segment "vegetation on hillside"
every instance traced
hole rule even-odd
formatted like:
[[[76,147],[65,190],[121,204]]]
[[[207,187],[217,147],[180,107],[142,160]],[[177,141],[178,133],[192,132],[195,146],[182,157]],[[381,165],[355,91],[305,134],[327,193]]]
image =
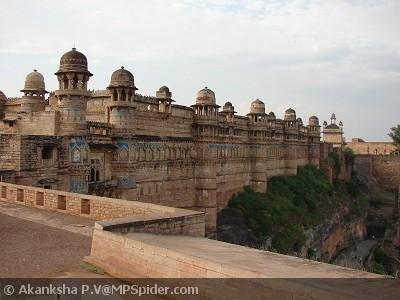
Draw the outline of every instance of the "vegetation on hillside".
[[[389,273],[387,270],[388,266],[390,263],[390,259],[389,257],[382,248],[379,247],[374,250],[373,254],[372,267],[372,272],[383,275],[387,275]]]
[[[297,252],[303,247],[305,240],[304,230],[321,223],[335,212],[340,206],[347,205],[353,215],[363,215],[368,204],[365,197],[360,197],[361,183],[354,177],[348,182],[338,181],[332,185],[320,170],[311,165],[299,168],[297,176],[280,176],[272,178],[268,184],[268,189],[266,193],[257,193],[248,188],[233,197],[229,203],[230,207],[239,208],[245,216],[248,225],[261,241],[268,236],[272,237],[272,246],[277,252],[284,253]]]

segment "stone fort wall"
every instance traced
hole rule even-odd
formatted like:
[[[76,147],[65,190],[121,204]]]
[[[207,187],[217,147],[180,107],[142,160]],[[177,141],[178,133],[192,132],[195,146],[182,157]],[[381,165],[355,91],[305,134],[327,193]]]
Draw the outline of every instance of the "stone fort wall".
[[[13,183],[77,193],[105,196],[192,209],[205,212],[208,231],[215,231],[217,211],[225,207],[231,196],[249,186],[260,192],[266,190],[268,178],[278,175],[295,175],[298,167],[310,163],[319,166],[320,130],[318,118],[314,116],[310,117],[307,124],[290,108],[285,111],[282,120],[266,109],[266,105],[258,99],[251,102],[249,113],[245,116],[237,115],[231,102],[226,102],[222,108],[217,104],[215,93],[206,87],[198,91],[193,105],[189,107],[176,104],[168,87],[162,86],[153,97],[137,94],[133,73],[123,68],[115,71],[106,90],[91,91],[87,89],[90,76],[86,56],[74,48],[63,55],[57,72],[58,88],[46,98],[44,77],[36,70],[27,75],[22,97],[17,99],[2,97],[0,103],[0,174],[2,180]]]
[[[372,178],[376,180],[384,189],[397,193],[400,185],[400,156],[387,156],[365,155],[356,155],[354,166],[354,168],[358,175],[364,182],[368,183]]]

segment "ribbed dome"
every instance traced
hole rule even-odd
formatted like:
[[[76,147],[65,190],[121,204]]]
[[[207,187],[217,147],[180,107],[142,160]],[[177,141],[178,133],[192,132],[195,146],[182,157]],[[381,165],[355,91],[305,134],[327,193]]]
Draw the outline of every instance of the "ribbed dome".
[[[309,125],[314,126],[319,126],[319,119],[315,116],[311,116],[309,119]]]
[[[111,76],[111,81],[109,87],[128,87],[135,88],[134,82],[134,78],[133,74],[122,66],[121,68],[113,72]]]
[[[88,62],[86,56],[82,53],[76,50],[76,48],[72,48],[72,50],[68,52],[63,55],[62,56],[60,60],[60,67],[58,72],[70,72],[68,71],[77,72],[88,72]]]
[[[211,90],[206,87],[205,88],[198,91],[196,99],[196,104],[211,105],[215,105],[216,103],[215,93]]]
[[[0,100],[1,102],[6,101],[7,101],[7,98],[5,94],[1,91],[0,92]]]
[[[24,89],[20,91],[33,91],[46,92],[45,89],[45,84],[43,75],[36,70],[32,70],[34,71],[30,73],[26,76]]]
[[[285,111],[284,119],[286,120],[295,121],[296,119],[296,112],[291,108],[290,108]]]
[[[251,103],[250,112],[252,114],[265,114],[265,104],[261,100],[257,99]]]

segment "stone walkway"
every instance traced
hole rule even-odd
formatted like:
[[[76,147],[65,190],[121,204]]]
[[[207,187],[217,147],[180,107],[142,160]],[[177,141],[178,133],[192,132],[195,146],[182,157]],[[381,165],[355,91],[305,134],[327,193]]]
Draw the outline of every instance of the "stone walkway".
[[[81,268],[80,263],[84,256],[89,255],[91,247],[91,239],[94,221],[89,219],[69,215],[35,208],[29,208],[0,201],[0,277],[92,277],[96,275]]]

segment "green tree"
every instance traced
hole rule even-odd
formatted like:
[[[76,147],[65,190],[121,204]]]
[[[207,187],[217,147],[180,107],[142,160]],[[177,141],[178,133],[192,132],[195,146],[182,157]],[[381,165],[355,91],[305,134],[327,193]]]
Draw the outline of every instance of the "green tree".
[[[400,124],[395,127],[393,127],[391,128],[391,132],[388,134],[392,139],[395,144],[397,144],[397,146],[400,146]]]

